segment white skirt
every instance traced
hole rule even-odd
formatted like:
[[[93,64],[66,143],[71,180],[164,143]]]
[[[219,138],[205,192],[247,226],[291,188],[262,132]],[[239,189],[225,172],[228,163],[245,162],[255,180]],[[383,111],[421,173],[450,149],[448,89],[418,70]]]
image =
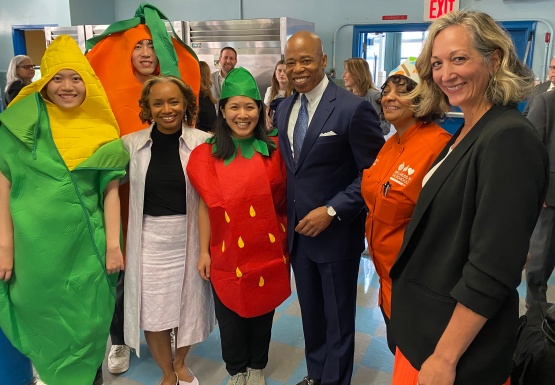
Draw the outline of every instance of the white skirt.
[[[161,331],[178,327],[180,318],[180,307],[185,275],[186,245],[186,215],[163,216],[159,217],[143,215],[141,270],[142,290],[141,297],[140,328],[147,331]]]

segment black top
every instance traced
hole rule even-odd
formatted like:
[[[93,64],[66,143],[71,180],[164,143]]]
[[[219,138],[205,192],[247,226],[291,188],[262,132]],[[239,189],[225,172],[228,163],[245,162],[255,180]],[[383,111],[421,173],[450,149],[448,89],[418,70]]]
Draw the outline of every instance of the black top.
[[[24,88],[26,85],[23,81],[19,80],[15,80],[9,87],[7,91],[4,96],[3,105],[4,110],[10,102],[18,95],[22,88]]]
[[[199,97],[199,111],[198,115],[197,128],[201,130],[206,132],[213,131],[213,126],[216,120],[217,115],[216,110],[214,105],[211,101],[209,96],[205,94]]]
[[[181,215],[186,214],[186,192],[185,177],[179,154],[179,139],[182,134],[182,129],[173,134],[165,134],[160,132],[154,124],[151,135],[152,142],[151,153],[151,157],[145,180],[145,189],[143,213],[147,215],[156,216]]]

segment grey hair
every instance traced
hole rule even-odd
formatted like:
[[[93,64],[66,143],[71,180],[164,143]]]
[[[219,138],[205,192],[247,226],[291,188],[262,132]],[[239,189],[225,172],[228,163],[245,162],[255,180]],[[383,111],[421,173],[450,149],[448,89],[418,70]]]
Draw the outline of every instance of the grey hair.
[[[25,60],[30,60],[31,62],[31,58],[25,55],[15,55],[17,56],[13,57],[9,64],[8,70],[6,75],[6,79],[7,83],[5,88],[5,92],[7,92],[9,88],[12,83],[18,80],[23,80],[17,76],[17,66],[22,62]]]

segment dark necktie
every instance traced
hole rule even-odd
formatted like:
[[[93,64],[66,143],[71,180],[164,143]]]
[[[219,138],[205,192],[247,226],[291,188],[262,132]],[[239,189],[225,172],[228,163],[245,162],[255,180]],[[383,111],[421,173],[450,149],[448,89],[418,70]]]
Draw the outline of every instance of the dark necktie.
[[[300,107],[296,123],[295,123],[293,135],[293,147],[295,163],[297,162],[300,155],[301,150],[308,126],[308,122],[309,118],[308,114],[307,105],[308,101],[304,93],[301,97],[301,107]]]

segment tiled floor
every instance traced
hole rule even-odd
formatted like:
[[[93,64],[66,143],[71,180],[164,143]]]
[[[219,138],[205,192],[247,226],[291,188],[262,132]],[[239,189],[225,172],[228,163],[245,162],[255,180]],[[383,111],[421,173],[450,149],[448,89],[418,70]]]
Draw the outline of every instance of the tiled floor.
[[[367,258],[362,258],[359,272],[358,285],[355,362],[352,384],[357,385],[367,384],[378,385],[390,384],[393,358],[387,347],[385,339],[385,328],[380,310],[377,306],[377,295],[378,279],[371,261]],[[274,320],[270,350],[269,364],[264,371],[267,385],[297,384],[306,373],[306,369],[303,351],[303,338],[299,307],[295,291],[292,296],[277,309]],[[202,385],[226,385],[228,378],[221,356],[218,329],[216,329],[206,341],[193,347],[187,359],[187,363],[197,376]],[[104,385],[153,385],[158,384],[161,372],[154,362],[143,339],[142,356],[140,360],[132,353],[130,367],[126,373],[116,376],[109,374],[104,362]],[[551,277],[548,300],[555,302],[555,274]],[[524,283],[520,283],[519,290],[521,298],[521,314],[524,310],[523,298],[524,292]]]
[[[380,310],[377,306],[378,279],[371,261],[362,257],[359,274],[357,306],[355,365],[352,385],[368,384],[383,385],[390,383],[393,358],[387,347],[385,340],[385,328]],[[297,384],[306,374],[306,367],[304,357],[304,342],[296,291],[276,310],[273,327],[268,367],[264,370],[267,385]],[[187,359],[187,363],[199,379],[201,385],[226,385],[228,378],[221,356],[219,330],[216,328],[206,341],[193,347]],[[143,341],[140,360],[132,352],[130,368],[126,373],[116,376],[109,374],[105,364],[104,373],[105,385],[154,385],[158,383],[161,373]]]
[[[368,258],[362,258],[359,272],[358,285],[356,333],[355,364],[352,385],[368,384],[377,385],[390,384],[393,358],[387,347],[385,339],[385,328],[380,310],[377,306],[378,278],[372,263]],[[299,306],[295,292],[276,311],[273,327],[269,363],[264,372],[267,385],[297,384],[306,373],[303,346],[303,338]],[[187,360],[189,366],[194,371],[202,385],[226,385],[228,378],[221,356],[218,329],[216,329],[207,340],[192,349]],[[104,373],[105,385],[154,385],[158,383],[161,372],[156,366],[145,345],[141,350],[144,356],[139,359],[132,355],[129,371],[119,376],[112,376],[105,367]],[[551,302],[555,301],[555,273],[550,280],[549,298]],[[524,284],[522,282],[518,289],[522,298],[524,294]],[[521,313],[525,310],[521,299]]]

